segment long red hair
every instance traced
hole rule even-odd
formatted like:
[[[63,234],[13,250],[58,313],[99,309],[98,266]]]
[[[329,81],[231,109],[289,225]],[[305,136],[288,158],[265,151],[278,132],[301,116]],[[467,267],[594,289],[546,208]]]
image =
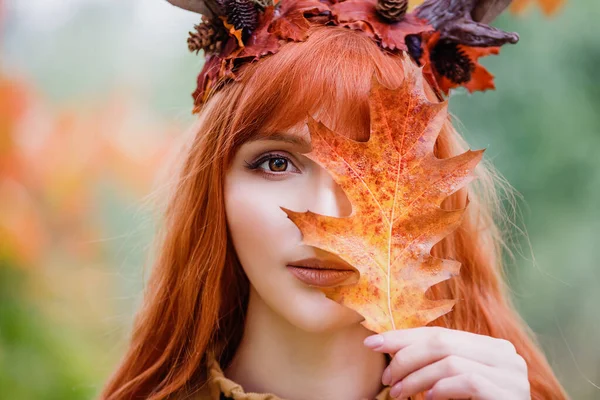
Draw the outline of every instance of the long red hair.
[[[229,363],[241,339],[249,290],[249,284],[229,239],[224,206],[223,182],[231,157],[239,146],[254,135],[284,130],[304,121],[307,112],[339,132],[345,132],[356,140],[367,140],[369,129],[368,95],[373,72],[384,85],[393,88],[399,86],[404,76],[400,59],[397,55],[387,54],[363,34],[345,28],[320,26],[314,28],[307,42],[285,44],[280,51],[247,66],[242,72],[240,81],[229,84],[214,94],[201,111],[193,138],[185,149],[177,180],[164,215],[157,255],[141,307],[136,318],[129,346],[121,362],[104,389],[101,399],[165,399],[191,394],[206,382],[205,353],[214,349],[223,367]],[[500,226],[506,219],[499,204],[498,187],[506,185],[485,159],[476,169],[477,181],[446,199],[442,206],[451,209],[464,208],[469,197],[466,219],[458,229],[435,246],[431,252],[437,257],[455,259],[462,263],[459,276],[434,286],[429,291],[431,298],[455,298],[457,302],[453,310],[430,324],[493,336],[510,340],[527,362],[533,399],[563,399],[567,397],[526,325],[515,311],[508,295],[503,272],[501,252],[505,247]],[[448,120],[435,145],[436,157],[450,157],[468,150],[467,146]]]

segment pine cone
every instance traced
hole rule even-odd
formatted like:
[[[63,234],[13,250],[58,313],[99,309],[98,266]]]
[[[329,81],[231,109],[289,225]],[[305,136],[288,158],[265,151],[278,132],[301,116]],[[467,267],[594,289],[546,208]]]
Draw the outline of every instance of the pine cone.
[[[252,31],[257,28],[258,20],[258,13],[255,4],[252,0],[223,0],[227,20],[230,24],[234,25],[235,29],[242,29],[243,36],[249,36]]]
[[[218,53],[221,49],[228,36],[220,20],[216,21],[214,20],[210,20],[203,16],[203,23],[194,26],[196,32],[189,32],[190,37],[187,39],[189,51],[198,53],[202,49],[206,55]]]
[[[390,22],[397,22],[403,19],[407,11],[408,5],[408,0],[378,0],[376,6],[376,10],[381,17]]]

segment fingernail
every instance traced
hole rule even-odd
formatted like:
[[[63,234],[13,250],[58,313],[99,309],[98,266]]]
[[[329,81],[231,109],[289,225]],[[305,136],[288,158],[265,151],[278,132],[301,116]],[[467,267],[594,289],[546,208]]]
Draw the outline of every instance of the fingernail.
[[[389,385],[391,382],[391,371],[389,367],[387,367],[384,372],[382,378],[382,383],[385,385]]]
[[[375,348],[380,346],[383,344],[384,340],[383,336],[379,335],[368,336],[364,341],[364,345],[371,348]]]
[[[432,394],[432,390],[428,390],[426,393],[426,395],[425,399],[427,400],[431,400],[433,396]]]
[[[391,389],[390,392],[390,396],[396,398],[397,396],[398,398],[401,393],[402,388],[402,384],[401,382],[397,382]]]

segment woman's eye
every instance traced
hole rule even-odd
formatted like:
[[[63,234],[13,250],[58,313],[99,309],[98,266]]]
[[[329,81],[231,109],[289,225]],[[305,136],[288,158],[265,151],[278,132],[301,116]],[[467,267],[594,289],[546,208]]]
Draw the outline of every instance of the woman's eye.
[[[267,169],[273,172],[284,172],[288,169],[289,163],[287,159],[280,157],[273,157],[275,158],[270,158],[258,166],[263,169]]]
[[[283,175],[288,172],[299,173],[300,171],[295,165],[293,161],[287,157],[276,154],[268,154],[252,163],[246,163],[247,168],[254,170],[260,170],[261,173],[274,176],[275,175]]]

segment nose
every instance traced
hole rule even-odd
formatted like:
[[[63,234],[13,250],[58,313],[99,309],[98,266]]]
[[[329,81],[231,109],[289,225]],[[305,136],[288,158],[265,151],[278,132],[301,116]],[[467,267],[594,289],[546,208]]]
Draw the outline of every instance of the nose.
[[[352,206],[348,198],[341,187],[335,181],[331,175],[325,170],[319,167],[319,172],[314,182],[314,187],[312,199],[309,210],[318,214],[336,217],[341,217],[348,216],[352,210]]]

